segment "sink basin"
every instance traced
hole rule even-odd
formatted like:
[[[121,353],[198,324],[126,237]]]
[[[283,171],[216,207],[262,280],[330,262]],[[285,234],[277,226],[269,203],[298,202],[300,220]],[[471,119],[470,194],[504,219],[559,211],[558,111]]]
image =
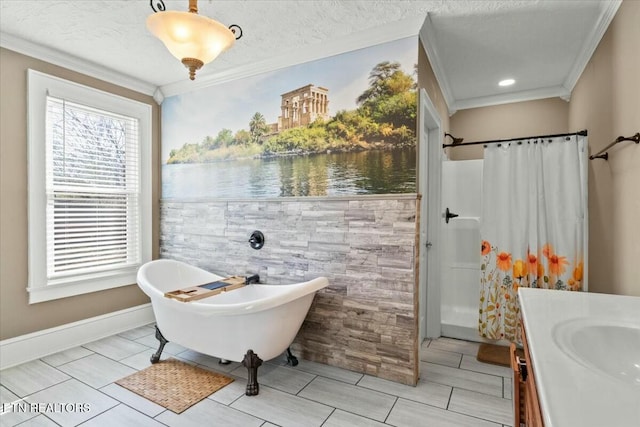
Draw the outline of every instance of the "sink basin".
[[[640,388],[640,325],[619,323],[619,322],[595,319],[575,319],[556,326],[553,335],[555,343],[567,354],[590,369],[594,369],[612,378]]]

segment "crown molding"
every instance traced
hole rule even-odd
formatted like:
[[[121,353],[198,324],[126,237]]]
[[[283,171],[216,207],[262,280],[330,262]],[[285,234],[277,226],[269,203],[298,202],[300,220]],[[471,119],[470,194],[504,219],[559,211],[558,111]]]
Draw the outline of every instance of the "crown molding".
[[[159,86],[154,92],[153,95],[154,100],[155,100],[158,105],[161,105],[166,96],[165,95]]]
[[[302,47],[286,54],[232,68],[213,74],[199,76],[195,81],[183,80],[161,86],[160,89],[165,97],[173,96],[219,84],[256,75],[263,73],[344,53],[412,36],[417,36],[423,21],[421,15],[387,25],[370,29],[320,44]]]
[[[431,14],[427,14],[419,33],[421,41],[426,53],[437,81],[439,85],[445,101],[448,107],[449,115],[453,115],[458,110],[454,107],[455,101],[447,76],[442,65],[442,62],[435,43],[435,32],[431,18]]]
[[[589,35],[586,39],[578,56],[563,85],[570,93],[580,77],[609,26],[622,2],[622,0],[613,0],[611,1],[601,2],[601,13],[596,24],[592,29]]]
[[[490,96],[465,99],[459,100],[455,102],[454,106],[456,110],[475,108],[511,103],[558,97],[568,102],[571,92],[563,86],[552,86],[549,87]]]
[[[152,96],[157,89],[155,85],[143,81],[100,65],[55,49],[43,46],[6,33],[0,32],[0,47],[10,50],[62,67],[132,90],[148,95]]]

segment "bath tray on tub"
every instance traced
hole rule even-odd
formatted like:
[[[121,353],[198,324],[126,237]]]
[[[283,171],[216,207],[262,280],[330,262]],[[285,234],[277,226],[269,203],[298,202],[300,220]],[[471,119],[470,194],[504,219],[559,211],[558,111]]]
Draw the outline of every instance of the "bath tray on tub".
[[[219,294],[219,293],[229,291],[245,286],[246,280],[244,276],[232,276],[227,278],[212,282],[196,286],[193,286],[164,293],[165,297],[184,302],[188,302],[205,298]]]

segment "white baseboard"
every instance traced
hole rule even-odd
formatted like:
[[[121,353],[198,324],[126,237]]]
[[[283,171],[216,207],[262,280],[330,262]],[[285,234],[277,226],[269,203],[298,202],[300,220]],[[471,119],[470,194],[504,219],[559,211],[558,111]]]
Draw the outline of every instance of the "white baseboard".
[[[5,369],[11,367],[103,338],[154,322],[155,320],[151,304],[149,303],[134,307],[32,333],[0,341],[0,369]]]

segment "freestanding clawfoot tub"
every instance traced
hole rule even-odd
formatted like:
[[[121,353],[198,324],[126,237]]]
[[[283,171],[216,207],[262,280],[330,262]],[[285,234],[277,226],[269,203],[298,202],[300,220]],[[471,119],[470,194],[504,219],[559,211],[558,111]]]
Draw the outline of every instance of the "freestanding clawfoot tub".
[[[247,395],[258,395],[257,370],[263,360],[270,360],[282,354],[293,341],[303,322],[316,292],[328,285],[328,280],[322,277],[306,282],[288,285],[273,285],[251,284],[244,287],[192,302],[183,302],[164,297],[165,292],[203,284],[222,279],[223,277],[176,260],[162,259],[146,263],[138,270],[137,281],[142,291],[150,297],[156,320],[156,337],[160,342],[159,350],[151,357],[152,364],[159,361],[164,345],[171,341],[193,350],[225,360],[240,362],[248,369]],[[290,361],[295,360],[289,351]]]

